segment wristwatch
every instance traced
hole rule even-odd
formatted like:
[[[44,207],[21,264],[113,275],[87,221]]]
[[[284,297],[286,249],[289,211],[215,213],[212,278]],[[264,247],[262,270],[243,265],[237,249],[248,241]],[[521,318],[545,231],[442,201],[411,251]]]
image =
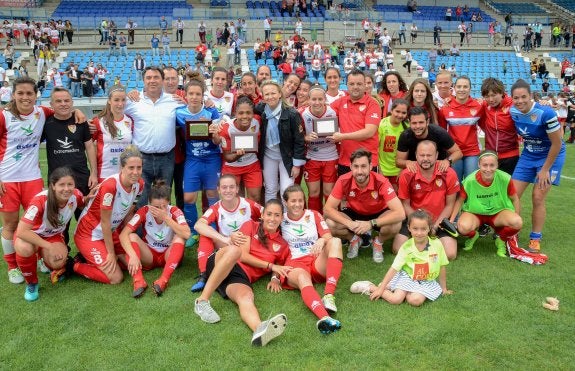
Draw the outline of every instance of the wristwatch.
[[[450,158],[447,158],[448,163],[449,161],[450,166],[452,166],[453,162],[454,161]]]
[[[377,219],[373,219],[370,221],[372,228],[376,228],[378,227],[377,223]]]

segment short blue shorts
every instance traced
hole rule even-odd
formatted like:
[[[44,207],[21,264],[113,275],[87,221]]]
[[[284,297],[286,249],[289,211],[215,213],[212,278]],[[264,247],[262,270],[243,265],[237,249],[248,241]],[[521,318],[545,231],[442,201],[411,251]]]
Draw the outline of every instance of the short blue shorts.
[[[512,179],[522,181],[529,183],[536,183],[536,178],[537,174],[541,169],[544,164],[547,157],[546,156],[534,155],[524,151],[520,156],[512,176]],[[566,152],[563,148],[550,168],[550,179],[552,185],[559,185],[561,176],[561,172],[565,161]]]
[[[186,158],[184,169],[184,182],[183,189],[184,193],[196,192],[203,190],[217,190],[217,184],[221,174],[222,163],[220,155],[199,158],[191,157]]]

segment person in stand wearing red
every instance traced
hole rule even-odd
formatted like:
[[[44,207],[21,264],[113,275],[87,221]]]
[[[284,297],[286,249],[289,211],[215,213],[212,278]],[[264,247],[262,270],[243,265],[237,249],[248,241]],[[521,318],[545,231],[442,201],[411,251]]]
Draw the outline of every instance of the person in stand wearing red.
[[[181,210],[175,206],[170,205],[171,189],[163,180],[158,180],[151,187],[149,195],[149,203],[138,210],[121,232],[119,238],[122,246],[128,256],[128,270],[132,276],[141,275],[142,269],[149,270],[158,267],[163,267],[162,275],[153,283],[153,291],[158,297],[163,294],[173,273],[183,258],[185,241],[191,236],[190,229]],[[134,292],[134,299],[142,296],[148,284],[139,287],[137,292]],[[141,239],[136,232],[141,226],[143,233]]]
[[[388,180],[382,175],[372,171],[372,153],[360,147],[350,155],[351,172],[339,177],[324,207],[324,215],[333,236],[350,240],[347,258],[352,259],[357,257],[363,234],[371,234],[372,230],[378,233],[372,243],[373,251],[373,260],[377,263],[382,263],[384,259],[383,254],[383,241],[393,238],[398,232],[405,217],[405,213],[401,203]],[[348,206],[340,211],[338,208],[345,197]]]
[[[498,156],[498,169],[512,175],[519,158],[519,145],[516,128],[510,113],[513,102],[512,98],[505,94],[505,89],[503,84],[500,80],[493,78],[488,78],[482,81],[481,93],[483,97],[483,114],[479,123],[479,127],[485,132],[485,149],[495,151]]]
[[[456,172],[460,181],[477,169],[478,163],[478,156],[480,152],[477,133],[478,123],[483,113],[483,108],[482,104],[470,97],[471,87],[471,82],[469,78],[465,76],[460,76],[455,83],[455,99],[450,100],[447,104],[440,109],[438,117],[439,125],[447,130],[450,135],[463,153],[461,160],[453,163],[453,168]]]
[[[457,176],[452,168],[448,168],[444,171],[440,171],[440,164],[437,160],[438,152],[436,142],[425,140],[418,144],[416,153],[417,169],[415,173],[404,168],[399,177],[399,187],[398,196],[402,203],[407,216],[411,215],[415,210],[424,209],[432,215],[432,233],[439,238],[445,250],[448,260],[454,260],[457,255],[457,240],[439,227],[444,218],[450,218],[460,186]],[[397,253],[405,242],[411,237],[408,229],[407,218],[403,223],[400,231],[395,237],[393,244],[393,252]]]
[[[350,158],[352,153],[359,148],[363,148],[371,153],[372,158],[377,159],[378,155],[379,140],[377,132],[381,118],[381,110],[378,104],[369,94],[365,94],[365,76],[363,72],[359,70],[354,70],[347,76],[347,84],[349,95],[340,98],[331,103],[331,107],[337,114],[339,125],[339,131],[333,134],[330,138],[335,142],[340,144],[340,153],[338,165],[338,175],[342,175],[350,171]]]
[[[384,74],[382,84],[382,88],[379,93],[379,95],[383,102],[382,116],[386,117],[391,110],[393,99],[400,98],[404,98],[408,90],[407,85],[401,76],[397,71],[388,71]]]
[[[240,229],[241,233],[246,237],[239,246],[231,245],[222,248],[208,258],[207,269],[208,280],[202,293],[195,301],[194,312],[206,323],[216,323],[220,321],[220,316],[211,306],[209,299],[216,290],[224,297],[229,299],[238,305],[241,318],[250,328],[253,332],[251,343],[256,346],[264,346],[270,341],[283,333],[287,322],[285,314],[279,314],[266,321],[261,321],[258,311],[255,305],[252,284],[271,272],[273,275],[271,280],[267,285],[268,290],[276,292],[282,289],[280,279],[285,277],[292,267],[283,266],[289,255],[289,248],[286,241],[281,237],[280,230],[283,214],[282,202],[277,199],[271,199],[266,204],[263,211],[261,222],[248,221]]]
[[[63,233],[75,210],[83,207],[86,199],[79,190],[75,188],[74,173],[70,168],[61,167],[56,169],[51,173],[47,190],[40,192],[31,200],[26,212],[19,222],[15,237],[14,246],[16,253],[16,260],[27,284],[24,297],[27,301],[34,301],[38,299],[37,253],[41,256],[44,262],[51,270],[51,280],[54,285],[62,278],[66,270],[68,250],[64,240]]]
[[[108,178],[101,183],[95,196],[84,209],[78,223],[74,239],[80,255],[76,257],[73,269],[78,274],[95,281],[107,284],[120,284],[123,279],[123,274],[117,260],[121,259],[125,266],[129,266],[130,255],[126,256],[125,252],[120,243],[118,229],[121,224],[130,220],[136,203],[142,192],[144,184],[142,177],[142,155],[135,145],[129,145],[120,156],[120,172]],[[134,293],[139,292],[142,287],[146,287],[145,281],[141,273],[134,275]]]

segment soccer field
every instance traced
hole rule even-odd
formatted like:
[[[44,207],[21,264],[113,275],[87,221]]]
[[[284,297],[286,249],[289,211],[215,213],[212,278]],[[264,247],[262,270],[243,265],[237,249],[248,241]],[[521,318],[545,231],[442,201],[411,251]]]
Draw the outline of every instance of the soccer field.
[[[407,305],[393,306],[382,301],[371,303],[366,296],[349,294],[349,286],[356,280],[380,281],[393,260],[388,241],[385,245],[385,262],[379,266],[371,261],[371,250],[362,250],[356,260],[346,260],[336,295],[341,331],[328,336],[321,335],[315,327],[316,319],[304,305],[297,291],[284,291],[278,294],[266,292],[266,279],[255,284],[256,302],[262,318],[282,312],[287,315],[288,325],[284,335],[263,348],[251,347],[251,332],[241,321],[234,304],[215,295],[211,303],[223,319],[219,324],[204,324],[193,312],[193,302],[197,295],[189,292],[197,272],[195,249],[186,250],[184,263],[175,273],[163,297],[157,299],[150,289],[139,301],[131,298],[132,285],[130,278],[115,286],[107,286],[76,277],[52,286],[47,275],[40,274],[40,299],[30,304],[23,299],[24,286],[7,283],[5,262],[0,267],[0,294],[2,326],[0,337],[0,369],[72,369],[76,370],[141,369],[417,369],[573,369],[575,362],[573,347],[575,340],[575,300],[573,260],[573,242],[569,233],[575,223],[572,198],[575,187],[575,145],[567,145],[567,159],[560,187],[553,189],[548,196],[547,221],[544,231],[543,248],[550,261],[542,267],[496,257],[492,238],[479,239],[472,252],[459,251],[459,257],[447,267],[447,284],[454,294],[416,308]],[[530,226],[530,191],[523,199],[524,230],[520,233],[520,244],[527,243]],[[552,312],[541,307],[546,296],[557,296],[561,302],[559,312]],[[160,274],[159,270],[144,273],[149,285]]]

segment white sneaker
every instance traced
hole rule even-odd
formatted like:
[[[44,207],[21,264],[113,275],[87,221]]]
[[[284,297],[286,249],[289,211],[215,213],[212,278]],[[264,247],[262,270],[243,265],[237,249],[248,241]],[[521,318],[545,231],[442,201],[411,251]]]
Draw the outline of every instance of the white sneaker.
[[[337,312],[337,307],[335,303],[335,299],[334,295],[330,294],[327,294],[322,297],[322,302],[325,308],[328,312],[335,313]]]
[[[46,274],[51,272],[51,271],[44,263],[43,258],[42,258],[38,260],[37,265],[38,270],[40,270],[40,272]]]
[[[384,261],[383,248],[382,244],[378,238],[374,239],[372,244],[373,252],[372,258],[375,263],[381,263]]]
[[[25,281],[20,269],[19,268],[9,269],[8,274],[9,282],[15,284],[20,284],[24,282]]]
[[[220,317],[217,313],[211,306],[209,301],[200,300],[196,299],[194,307],[194,311],[204,322],[211,323],[216,323],[220,321]]]
[[[263,346],[267,345],[270,341],[279,336],[283,333],[287,324],[287,317],[283,314],[279,314],[266,321],[261,322],[260,324],[254,332],[251,343],[255,346]]]
[[[370,288],[372,285],[375,286],[372,282],[368,281],[357,281],[352,284],[350,288],[350,292],[356,294],[362,294],[369,295],[370,293]]]
[[[348,259],[353,259],[357,257],[358,255],[359,248],[362,240],[360,236],[354,235],[349,244],[347,256]]]

